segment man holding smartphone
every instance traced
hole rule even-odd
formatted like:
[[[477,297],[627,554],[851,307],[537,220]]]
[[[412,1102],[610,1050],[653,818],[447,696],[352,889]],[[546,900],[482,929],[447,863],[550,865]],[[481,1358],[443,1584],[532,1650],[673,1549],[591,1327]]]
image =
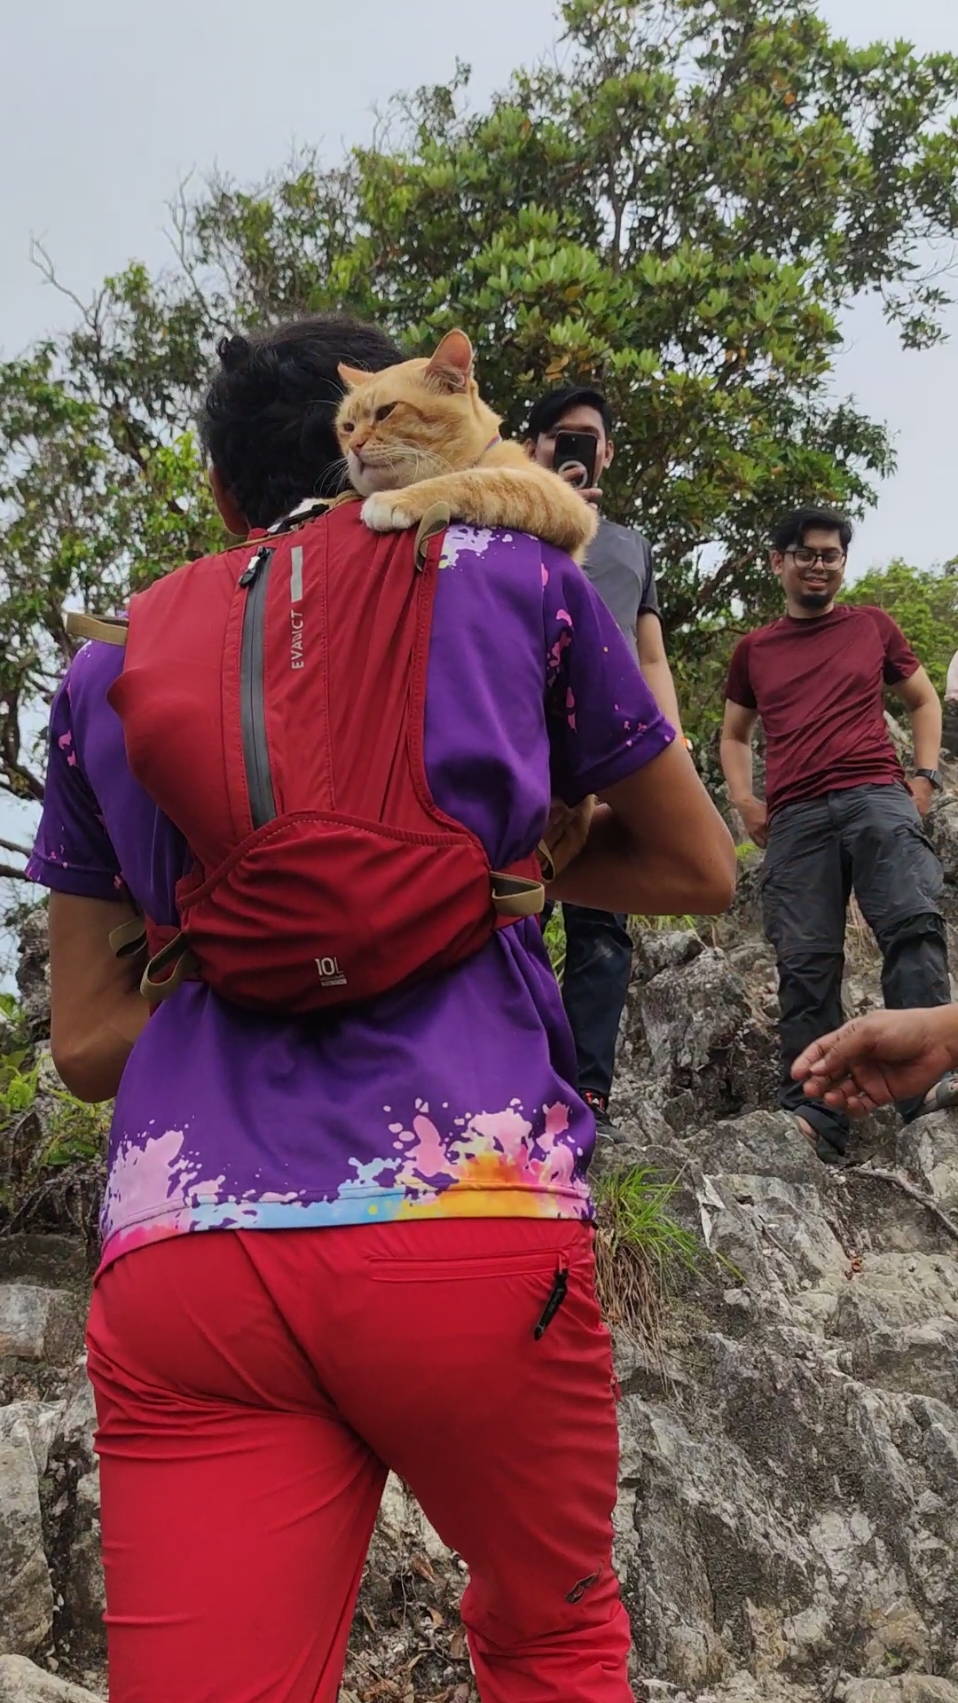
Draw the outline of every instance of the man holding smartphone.
[[[614,1140],[620,1137],[608,1114],[618,1030],[631,974],[632,947],[625,916],[564,904],[566,951],[563,996],[576,1047],[579,1091],[595,1113],[598,1133]],[[602,518],[583,569],[617,622],[663,713],[681,735],[681,723],[675,689],[665,652],[650,546],[640,532]],[[601,478],[614,457],[611,408],[602,393],[589,385],[553,390],[537,400],[530,413],[525,446],[527,454],[540,465],[551,468],[580,489],[584,498],[597,505],[601,500]]]

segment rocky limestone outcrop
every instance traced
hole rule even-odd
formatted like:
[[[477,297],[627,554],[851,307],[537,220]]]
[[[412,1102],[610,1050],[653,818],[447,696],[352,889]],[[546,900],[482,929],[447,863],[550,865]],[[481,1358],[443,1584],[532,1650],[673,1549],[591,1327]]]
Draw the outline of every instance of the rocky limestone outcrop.
[[[719,1697],[726,1703],[958,1703],[958,1239],[958,1114],[938,1113],[901,1132],[887,1113],[859,1130],[851,1169],[826,1169],[775,1106],[775,976],[757,925],[757,861],[747,861],[733,913],[712,926],[641,930],[622,1038],[617,1114],[629,1145],[601,1152],[598,1173],[647,1166],[674,1183],[669,1210],[701,1247],[694,1271],[675,1273],[658,1339],[648,1342],[616,1330],[622,1448],[615,1554],[634,1630],[637,1698]],[[0,1703],[81,1703],[104,1693],[98,1487],[92,1399],[81,1356],[84,1254],[79,1238],[16,1233],[0,1242]],[[367,1568],[343,1695],[347,1702],[420,1696],[466,1703],[475,1695],[456,1609],[464,1574],[401,1486],[391,1479]],[[866,930],[851,918],[845,996],[850,1011],[878,1002],[878,964]],[[958,804],[945,798],[932,825],[948,874],[949,914],[958,918]],[[30,936],[32,996],[38,1009],[44,977]]]
[[[41,1668],[24,1657],[3,1655],[0,1659],[0,1703],[100,1703],[96,1694],[58,1677],[55,1673]]]

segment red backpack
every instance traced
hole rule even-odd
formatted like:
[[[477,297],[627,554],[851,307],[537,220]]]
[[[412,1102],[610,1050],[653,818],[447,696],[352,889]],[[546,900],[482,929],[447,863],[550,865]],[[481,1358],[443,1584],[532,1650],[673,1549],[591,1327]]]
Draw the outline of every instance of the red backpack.
[[[361,524],[357,502],[347,502],[234,549],[186,565],[132,599],[127,623],[68,616],[69,632],[126,645],[124,667],[108,695],[121,719],[130,770],[185,838],[195,859],[191,873],[176,886],[179,929],[160,928],[149,919],[115,930],[114,949],[124,954],[150,946],[141,990],[152,1003],[168,996],[186,977],[202,979],[226,999],[250,1007],[301,1013],[373,997],[402,983],[454,965],[482,947],[497,928],[542,909],[545,894],[535,851],[502,873],[493,871],[478,837],[438,808],[428,789],[423,753],[426,676],[442,531],[376,535]]]

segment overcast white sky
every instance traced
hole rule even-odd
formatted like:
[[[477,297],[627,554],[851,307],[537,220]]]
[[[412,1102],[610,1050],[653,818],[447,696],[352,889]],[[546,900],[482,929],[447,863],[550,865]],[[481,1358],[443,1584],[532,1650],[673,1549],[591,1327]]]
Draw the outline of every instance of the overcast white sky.
[[[439,0],[364,0],[354,7],[335,0],[169,0],[161,7],[142,7],[125,0],[5,0],[0,21],[0,62],[4,67],[4,168],[0,176],[0,354],[13,355],[36,336],[62,323],[69,308],[40,281],[27,258],[31,234],[43,237],[64,280],[81,296],[134,256],[154,266],[164,263],[166,204],[185,173],[218,167],[249,180],[283,162],[295,142],[318,143],[330,160],[370,133],[372,108],[398,90],[446,78],[458,56],[473,64],[476,101],[505,82],[511,69],[548,51],[557,34],[555,0],[487,0],[469,8]],[[883,489],[879,507],[862,528],[856,555],[859,568],[901,554],[923,566],[957,554],[955,397],[958,393],[958,309],[949,314],[953,342],[926,355],[903,355],[873,304],[866,304],[851,317],[837,384],[898,434],[899,472]],[[823,15],[854,42],[905,35],[922,49],[958,49],[958,0],[820,0]]]

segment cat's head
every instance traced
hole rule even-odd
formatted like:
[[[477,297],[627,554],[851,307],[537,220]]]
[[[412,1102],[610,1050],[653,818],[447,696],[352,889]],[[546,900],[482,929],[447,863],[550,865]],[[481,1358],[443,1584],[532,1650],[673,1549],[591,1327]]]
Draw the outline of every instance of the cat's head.
[[[348,388],[337,414],[336,428],[353,488],[362,495],[399,488],[433,477],[473,466],[497,434],[499,420],[481,400],[473,374],[473,351],[468,337],[458,329],[447,334],[429,359],[414,359],[372,374],[340,364],[339,374]]]

